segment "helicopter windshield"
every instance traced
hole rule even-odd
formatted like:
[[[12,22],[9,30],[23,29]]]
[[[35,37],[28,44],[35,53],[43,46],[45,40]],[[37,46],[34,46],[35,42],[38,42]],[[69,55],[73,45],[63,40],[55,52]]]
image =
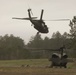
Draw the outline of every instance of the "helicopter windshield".
[[[43,28],[45,24],[43,22],[42,24]]]
[[[42,24],[43,28],[45,25],[45,23],[43,21]]]

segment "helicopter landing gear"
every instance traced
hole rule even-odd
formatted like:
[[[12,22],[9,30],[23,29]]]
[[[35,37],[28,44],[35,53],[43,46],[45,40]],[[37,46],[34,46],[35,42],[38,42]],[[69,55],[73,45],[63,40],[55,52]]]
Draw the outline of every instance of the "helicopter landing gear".
[[[39,35],[39,32],[37,32],[37,35]]]

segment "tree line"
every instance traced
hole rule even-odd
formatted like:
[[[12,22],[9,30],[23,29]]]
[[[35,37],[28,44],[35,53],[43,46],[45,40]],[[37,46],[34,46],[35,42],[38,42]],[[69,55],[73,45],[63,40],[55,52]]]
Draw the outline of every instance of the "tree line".
[[[63,35],[59,34],[61,33],[57,31],[55,34],[54,32],[51,38],[47,37],[44,38],[44,40],[41,36],[41,34],[37,35],[31,37],[29,42],[26,44],[24,43],[24,39],[23,41],[20,37],[16,37],[13,35],[8,36],[7,34],[4,36],[0,36],[0,57],[1,61],[3,59],[11,59],[9,60],[14,59],[20,59],[35,58],[40,58],[44,56],[46,56],[41,54],[40,56],[40,53],[35,52],[37,53],[32,53],[32,50],[28,50],[29,47],[30,49],[33,48],[40,49],[38,48],[45,49],[50,49],[48,48],[53,49],[58,49],[64,45],[67,47],[65,48],[71,48],[70,44],[68,43],[71,43],[71,39],[69,38],[68,33],[65,32]],[[73,46],[75,49],[76,47],[75,45],[75,47]]]
[[[68,33],[65,32],[62,36],[58,30],[55,34],[54,32],[51,38],[47,37],[46,37],[43,39],[42,39],[40,34],[38,35],[32,36],[30,40],[27,45],[28,47],[33,48],[45,48],[43,49],[47,48],[48,50],[48,48],[52,49],[56,49],[62,47],[64,45],[66,45],[67,48],[69,46],[67,46],[69,42],[70,44],[70,40],[68,34]]]
[[[28,54],[28,51],[24,49],[25,45],[24,40],[23,41],[20,37],[16,37],[13,35],[8,36],[7,33],[6,35],[2,37],[1,35],[0,38],[0,59],[20,59],[27,58]]]

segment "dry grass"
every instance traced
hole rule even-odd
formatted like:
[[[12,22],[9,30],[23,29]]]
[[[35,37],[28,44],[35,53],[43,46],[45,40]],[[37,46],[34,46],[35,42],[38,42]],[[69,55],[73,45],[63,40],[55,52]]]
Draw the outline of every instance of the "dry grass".
[[[57,68],[49,68],[35,67],[1,67],[0,70],[0,75],[18,75],[16,74],[21,75],[76,75],[76,69],[74,68],[69,69],[67,68],[68,69],[61,68],[63,69]]]
[[[21,60],[17,61],[19,60],[15,61],[17,60],[13,61],[0,61],[0,75],[76,75],[76,62],[72,62],[67,65],[69,67],[65,68],[58,68],[60,67],[56,68],[48,68],[47,65],[51,64],[47,61],[49,60],[43,60],[45,59],[41,60],[43,59],[39,60]],[[23,64],[27,64],[25,65],[29,64],[29,66],[20,66]]]

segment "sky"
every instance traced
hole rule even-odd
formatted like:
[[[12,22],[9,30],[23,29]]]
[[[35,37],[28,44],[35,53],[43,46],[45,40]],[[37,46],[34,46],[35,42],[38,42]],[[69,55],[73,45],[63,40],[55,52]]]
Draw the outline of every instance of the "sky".
[[[40,17],[41,11],[41,9],[44,9],[43,19],[45,20],[60,19],[73,19],[73,16],[76,16],[76,0],[0,0],[0,36],[4,36],[6,34],[11,35],[9,34],[14,34],[12,35],[20,37],[26,42],[24,43],[28,43],[29,39],[30,41],[31,36],[35,36],[37,32],[38,31],[34,29],[32,25],[31,27],[31,22],[26,20],[17,20],[11,18],[13,17],[22,17],[20,18],[28,17],[28,14],[27,9],[30,8],[32,9],[33,15],[33,16]],[[45,22],[49,29],[49,33],[47,34],[41,34],[42,38],[46,37],[45,36],[50,37],[53,35],[51,34],[57,31],[59,31],[62,35],[64,32],[68,32],[69,34],[70,29],[69,25],[69,21],[45,21]]]

